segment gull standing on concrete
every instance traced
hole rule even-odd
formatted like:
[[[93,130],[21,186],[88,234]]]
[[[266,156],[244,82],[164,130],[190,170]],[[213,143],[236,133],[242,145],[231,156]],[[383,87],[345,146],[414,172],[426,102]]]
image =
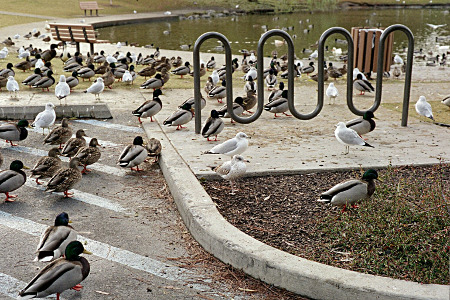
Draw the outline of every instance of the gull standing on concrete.
[[[346,152],[343,154],[348,154],[349,152],[349,146],[352,145],[358,145],[370,147],[374,147],[367,143],[358,135],[358,133],[354,130],[346,127],[345,123],[343,122],[339,122],[335,131],[335,136],[338,141],[346,146]]]
[[[238,132],[235,137],[215,146],[210,150],[205,152],[205,154],[223,154],[232,157],[232,156],[242,154],[248,147],[248,141],[249,137],[244,133],[242,132]]]
[[[54,125],[56,118],[56,114],[54,108],[55,107],[53,103],[50,102],[45,105],[45,110],[41,112],[36,116],[34,121],[31,125],[32,127],[36,127],[38,129],[42,128],[43,132],[43,136],[44,134],[44,128],[47,128],[50,133],[50,127]]]
[[[431,105],[427,102],[425,97],[424,96],[420,96],[418,101],[416,102],[415,107],[416,111],[418,114],[426,117],[429,118],[434,121]]]
[[[10,98],[12,98],[16,99],[17,97],[17,92],[19,91],[19,87],[18,83],[14,78],[13,76],[9,76],[8,79],[6,86],[10,94]],[[12,93],[14,93],[14,97],[13,98]]]
[[[61,100],[66,98],[70,93],[70,86],[66,83],[66,79],[65,75],[61,75],[60,78],[59,83],[56,85],[55,90],[55,95],[59,100],[61,106]],[[66,104],[67,106],[67,103],[65,99]]]
[[[333,104],[335,104],[335,100],[336,98],[339,94],[337,89],[334,84],[335,83],[330,83],[326,91],[326,95],[330,98],[330,103],[328,104],[331,104],[331,100],[333,100]]]
[[[103,78],[99,77],[101,78],[97,78],[97,79],[88,89],[83,92],[86,93],[90,93],[95,95],[96,100],[100,101],[100,96],[99,98],[100,93],[102,93],[104,89],[104,85]]]
[[[242,176],[246,173],[246,166],[245,162],[250,162],[244,159],[241,155],[234,155],[230,161],[225,162],[221,165],[212,169],[223,178],[229,180],[232,190],[231,194],[234,195],[236,190],[235,190],[233,182],[237,179]]]

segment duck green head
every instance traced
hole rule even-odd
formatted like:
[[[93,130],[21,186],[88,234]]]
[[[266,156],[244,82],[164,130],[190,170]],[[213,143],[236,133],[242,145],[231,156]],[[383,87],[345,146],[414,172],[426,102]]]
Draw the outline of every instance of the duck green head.
[[[18,128],[19,127],[27,127],[29,126],[29,122],[27,120],[23,119],[21,120],[17,123]]]
[[[133,145],[141,145],[142,147],[143,143],[143,138],[140,136],[136,136],[133,141]]]
[[[67,226],[69,223],[69,217],[67,213],[63,212],[62,211],[55,219],[55,226]]]
[[[369,120],[373,118],[375,118],[374,113],[370,110],[369,110],[365,112],[363,116],[364,121],[365,120]]]
[[[20,160],[13,160],[15,161],[11,162],[10,166],[10,170],[18,171],[24,168],[25,168],[23,164]]]
[[[79,255],[83,253],[88,254],[92,254],[92,253],[84,249],[84,248],[81,242],[77,241],[72,241],[72,242],[68,244],[65,250],[65,255],[67,260],[76,260],[79,256]]]
[[[377,179],[378,178],[378,174],[377,171],[376,171],[372,169],[369,169],[363,174],[362,179],[366,181],[371,180]]]

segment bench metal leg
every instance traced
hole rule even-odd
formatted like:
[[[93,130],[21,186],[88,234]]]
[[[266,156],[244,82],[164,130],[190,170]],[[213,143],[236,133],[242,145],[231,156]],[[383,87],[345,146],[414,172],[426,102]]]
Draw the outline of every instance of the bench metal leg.
[[[98,16],[98,9],[96,9],[96,16]]]
[[[92,16],[92,8],[90,11],[90,16]]]
[[[90,43],[90,54],[93,55],[94,53],[94,44],[92,43]]]
[[[87,10],[86,9],[84,11],[86,17],[87,13]]]
[[[80,43],[78,42],[76,42],[76,46],[77,52],[81,53],[80,50]]]

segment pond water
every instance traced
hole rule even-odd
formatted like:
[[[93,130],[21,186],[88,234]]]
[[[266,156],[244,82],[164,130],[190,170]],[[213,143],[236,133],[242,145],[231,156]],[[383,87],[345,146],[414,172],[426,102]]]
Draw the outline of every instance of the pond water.
[[[410,28],[415,37],[415,49],[422,48],[429,51],[435,51],[436,45],[436,36],[449,34],[445,31],[446,27],[434,30],[425,23],[442,24],[448,23],[450,14],[448,10],[442,9],[380,9],[376,10],[352,10],[310,13],[304,12],[276,15],[249,15],[208,18],[202,18],[191,20],[177,20],[169,22],[157,22],[109,27],[99,29],[100,38],[109,40],[113,42],[122,41],[134,42],[142,45],[153,44],[163,49],[181,50],[180,45],[193,45],[198,37],[202,34],[209,31],[216,31],[225,35],[231,43],[233,53],[238,54],[240,49],[256,49],[259,38],[264,33],[265,29],[288,28],[288,33],[294,37],[295,50],[296,56],[303,57],[310,55],[302,52],[303,48],[310,49],[318,40],[321,34],[328,28],[337,26],[342,27],[350,31],[352,27],[387,27],[393,24],[402,24]],[[400,32],[396,32],[394,40],[394,52],[400,52],[407,44],[406,36]],[[201,52],[221,52],[220,45],[217,40],[209,40],[202,44]],[[287,52],[287,46],[275,47],[274,38],[270,38],[265,48],[266,55],[276,48],[280,54]],[[326,41],[329,48],[336,47],[346,51],[346,45],[336,43],[335,38],[343,39],[342,35],[333,35]],[[448,38],[439,45],[449,45]]]

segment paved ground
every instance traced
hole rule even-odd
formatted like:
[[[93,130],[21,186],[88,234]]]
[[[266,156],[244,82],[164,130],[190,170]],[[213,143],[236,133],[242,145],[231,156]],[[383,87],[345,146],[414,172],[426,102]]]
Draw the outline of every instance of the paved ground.
[[[136,134],[144,134],[130,112],[151,96],[151,91],[142,91],[137,88],[129,90],[114,89],[103,92],[101,99],[110,106],[114,119],[98,123],[73,122],[73,128],[85,128],[88,135],[99,138],[104,147],[101,161],[92,174],[86,175],[76,192],[76,199],[64,200],[59,195],[49,195],[39,190],[32,181],[17,191],[20,197],[16,203],[0,204],[0,232],[3,241],[5,258],[0,264],[0,277],[5,279],[0,287],[0,298],[9,299],[36,273],[37,264],[32,262],[33,253],[41,228],[52,223],[55,215],[65,209],[74,221],[73,225],[87,241],[86,248],[93,246],[94,256],[88,257],[92,265],[92,271],[82,293],[67,292],[62,295],[68,299],[124,299],[128,298],[173,299],[187,299],[205,296],[212,298],[247,297],[235,287],[226,287],[219,282],[211,284],[211,289],[202,283],[210,281],[211,269],[186,270],[177,266],[172,259],[189,256],[188,242],[182,238],[185,232],[169,196],[158,168],[147,165],[147,171],[138,175],[121,170],[114,163],[121,150]],[[233,137],[237,131],[243,131],[252,137],[249,150],[244,154],[251,162],[248,166],[249,174],[272,171],[287,172],[300,170],[368,166],[383,166],[388,164],[437,163],[440,159],[450,162],[450,142],[448,129],[411,116],[408,127],[400,127],[400,114],[381,107],[377,112],[377,131],[367,135],[368,142],[374,145],[374,149],[351,148],[349,156],[340,155],[345,148],[334,139],[334,125],[339,121],[354,118],[340,97],[335,105],[326,105],[319,117],[309,121],[301,121],[291,117],[273,118],[272,114],[264,112],[261,118],[250,125],[230,124],[227,119],[225,131],[219,136],[222,140]],[[208,166],[221,163],[227,157],[200,155],[204,151],[209,149],[218,142],[209,142],[194,133],[194,123],[190,122],[185,130],[177,131],[172,127],[162,127],[162,121],[183,101],[194,94],[192,89],[184,90],[164,90],[162,100],[165,106],[157,117],[158,123],[145,122],[159,135],[161,131],[198,176],[211,175]],[[430,71],[424,68],[413,85],[411,99],[412,103],[423,93],[430,100],[437,100],[448,93],[448,69]],[[1,144],[6,166],[13,159],[18,157],[30,165],[49,148],[40,144],[41,135],[31,131],[30,137],[14,150],[5,144]],[[19,101],[11,101],[5,92],[0,93],[0,104],[21,106],[43,104],[49,101],[57,102],[52,93],[25,90],[20,93]],[[315,85],[311,83],[300,84],[296,85],[297,108],[304,113],[314,109]],[[402,85],[393,83],[384,85],[383,102],[401,103]],[[44,21],[32,24],[11,27],[0,30],[0,40],[17,33],[25,33],[35,26],[43,31]],[[76,90],[68,99],[69,103],[93,103],[94,97]],[[370,107],[373,96],[354,97],[359,108]],[[163,51],[163,56],[182,55],[184,59],[192,61],[191,53],[179,51]],[[215,101],[209,101],[202,113],[203,121],[210,110],[219,106]],[[433,80],[432,74],[438,74],[444,82],[417,82]],[[115,45],[103,45],[107,53],[116,51]],[[234,88],[234,95],[241,95],[243,86]],[[113,246],[130,252],[113,252]],[[340,81],[336,86],[344,91],[344,82]],[[120,124],[113,130],[107,124]],[[130,48],[133,52],[144,51],[154,51]],[[17,45],[28,45],[30,41],[22,41]],[[208,54],[201,57],[207,61]],[[181,80],[173,76],[172,81]],[[97,291],[109,293],[105,295]]]

